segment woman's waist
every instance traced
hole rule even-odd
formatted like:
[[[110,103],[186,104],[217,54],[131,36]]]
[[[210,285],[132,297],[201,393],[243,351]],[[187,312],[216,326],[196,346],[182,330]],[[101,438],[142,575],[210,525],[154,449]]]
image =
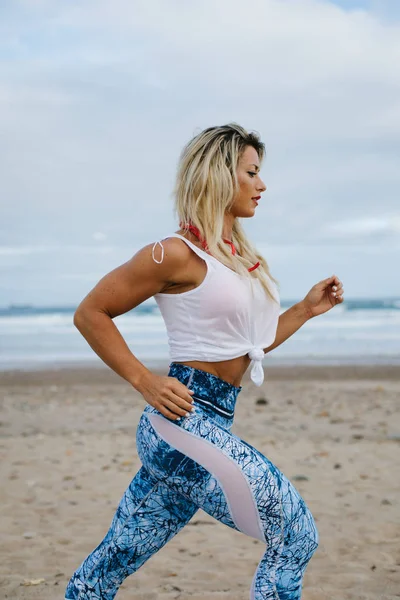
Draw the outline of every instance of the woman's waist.
[[[227,382],[236,387],[240,387],[242,379],[251,361],[251,360],[247,354],[232,359],[220,361],[187,360],[183,361],[174,360],[171,364],[179,364],[183,365],[207,372]]]
[[[238,396],[242,388],[241,386],[236,386],[215,374],[205,370],[186,364],[173,362],[170,364],[168,376],[173,377],[177,379],[193,392],[193,401],[197,403],[205,410],[217,414],[223,418],[233,419],[236,402]]]

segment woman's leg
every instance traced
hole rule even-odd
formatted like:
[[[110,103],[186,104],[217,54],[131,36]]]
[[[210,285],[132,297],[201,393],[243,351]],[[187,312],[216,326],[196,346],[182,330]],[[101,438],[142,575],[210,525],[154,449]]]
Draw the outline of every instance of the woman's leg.
[[[278,562],[276,583],[278,594],[280,600],[291,600],[300,598],[304,573],[310,559],[319,544],[319,535],[312,515],[301,496],[287,478],[283,477],[281,481],[281,493],[285,524],[285,540],[283,550]]]
[[[155,478],[142,466],[123,495],[106,536],[96,549],[87,557],[73,575],[66,589],[66,600],[113,600],[123,580],[138,569],[147,560],[160,549],[188,522],[198,509],[197,505],[171,488],[164,482]]]
[[[312,515],[299,493],[286,477],[280,472],[280,491],[284,520],[284,545],[276,564],[276,577],[275,581],[278,600],[297,600],[301,598],[303,576],[307,566],[319,543],[319,535]],[[263,591],[269,584],[263,580],[269,565],[268,556],[264,555],[257,568],[252,584],[252,591],[251,600],[260,598],[264,598]]]
[[[298,600],[301,595],[302,579],[307,564],[318,545],[318,535],[313,517],[298,492],[281,472],[261,453],[204,414],[191,415],[178,425],[163,416],[150,406],[142,416],[137,439],[137,449],[143,463],[151,474],[157,479],[163,478],[168,487],[199,506],[209,514],[227,525],[264,542],[268,546],[254,576],[251,591],[251,600]],[[181,452],[181,458],[177,460],[176,451]],[[170,452],[175,459],[171,467]]]

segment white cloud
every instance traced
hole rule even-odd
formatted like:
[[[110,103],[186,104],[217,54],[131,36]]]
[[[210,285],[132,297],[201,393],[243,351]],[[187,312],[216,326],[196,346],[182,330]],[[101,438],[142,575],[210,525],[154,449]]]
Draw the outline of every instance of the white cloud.
[[[400,234],[400,214],[395,214],[376,218],[372,217],[368,217],[352,220],[338,222],[326,226],[325,232],[333,234],[333,237],[360,236],[368,236],[374,233],[389,233]]]

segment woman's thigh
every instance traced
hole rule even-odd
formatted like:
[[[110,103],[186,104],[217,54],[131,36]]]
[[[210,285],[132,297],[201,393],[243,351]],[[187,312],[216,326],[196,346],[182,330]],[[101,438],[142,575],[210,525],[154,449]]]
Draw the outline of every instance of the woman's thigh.
[[[156,477],[192,501],[209,514],[225,524],[261,541],[277,546],[283,542],[285,528],[302,515],[306,509],[303,499],[281,471],[266,457],[251,445],[221,426],[208,416],[200,413],[189,416],[178,425],[166,418],[152,407],[147,407],[140,420],[137,433],[137,449],[144,466]]]

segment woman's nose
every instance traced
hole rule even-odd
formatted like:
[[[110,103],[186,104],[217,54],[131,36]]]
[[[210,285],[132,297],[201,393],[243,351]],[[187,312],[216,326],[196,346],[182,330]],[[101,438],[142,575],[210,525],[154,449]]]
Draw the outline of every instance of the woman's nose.
[[[259,187],[259,189],[262,193],[263,192],[267,189],[266,186],[262,180],[261,181],[261,187]]]

